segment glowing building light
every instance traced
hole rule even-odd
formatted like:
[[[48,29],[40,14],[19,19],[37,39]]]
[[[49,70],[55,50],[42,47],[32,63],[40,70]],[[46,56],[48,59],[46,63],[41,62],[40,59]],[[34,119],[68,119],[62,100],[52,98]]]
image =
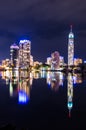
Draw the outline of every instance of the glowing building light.
[[[68,102],[68,107],[70,110],[73,106],[73,103],[72,102]]]
[[[12,82],[10,82],[9,90],[10,92],[10,96],[13,96],[13,89]]]
[[[11,62],[11,66],[14,67],[18,67],[18,56],[19,48],[15,43],[10,46],[10,50]]]
[[[25,43],[29,41],[30,42],[29,40],[23,39],[25,40],[20,40],[19,44],[20,43]]]
[[[19,91],[18,100],[19,104],[24,104],[28,102],[29,101],[29,97],[27,95],[24,91]]]
[[[26,69],[29,68],[30,64],[31,48],[31,42],[28,40],[20,40],[19,45],[19,67],[24,68],[22,69]]]
[[[69,112],[69,117],[71,117],[71,110],[73,106],[73,77],[70,72],[69,74],[68,72],[68,81],[67,92],[68,100],[67,98],[68,102],[67,100],[67,105]]]
[[[73,65],[74,59],[74,35],[72,31],[72,25],[71,28],[70,32],[68,36],[68,66]]]
[[[83,62],[86,63],[86,61]]]

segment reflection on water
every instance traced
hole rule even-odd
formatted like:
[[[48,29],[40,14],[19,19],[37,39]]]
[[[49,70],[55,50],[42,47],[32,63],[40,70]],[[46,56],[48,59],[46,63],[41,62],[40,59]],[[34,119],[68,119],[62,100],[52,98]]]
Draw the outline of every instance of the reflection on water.
[[[18,82],[18,102],[21,103],[27,103],[30,99],[30,83],[29,79],[25,78],[26,79],[22,78],[24,79],[20,78]]]
[[[68,99],[67,104],[69,111],[69,117],[71,117],[71,110],[73,106],[73,77],[71,73],[68,73],[68,77],[67,88],[67,95]]]
[[[27,72],[28,71],[20,71],[22,72],[14,71],[4,71],[6,72],[2,72],[2,79],[5,79],[6,80],[6,84],[9,84],[9,93],[10,97],[18,96],[18,103],[23,103],[21,104],[29,102],[30,98],[30,91],[32,84],[33,79],[32,74]]]
[[[45,78],[46,79],[46,83],[49,88],[53,91],[58,92],[61,86],[62,87],[64,85],[64,81],[66,76],[64,76],[66,75],[60,72],[50,72],[50,71],[48,72],[42,71],[39,73],[30,73],[27,71],[4,71],[0,74],[2,75],[2,79],[5,79],[6,80],[6,84],[10,85],[9,86],[9,93],[10,97],[16,97],[14,96],[18,97],[18,103],[20,104],[24,104],[29,103],[30,99],[30,93],[33,81],[33,79]],[[71,117],[71,111],[73,107],[73,85],[79,83],[77,84],[82,83],[82,76],[79,74],[74,74],[68,73],[67,78],[67,108],[69,112],[69,117]]]
[[[82,78],[81,74],[74,74],[73,77],[74,84],[78,83],[76,84],[81,83],[82,83]]]
[[[53,90],[58,91],[59,87],[59,86],[63,86],[63,73],[52,72],[48,72],[47,74],[46,81],[47,79],[47,83],[51,88]]]

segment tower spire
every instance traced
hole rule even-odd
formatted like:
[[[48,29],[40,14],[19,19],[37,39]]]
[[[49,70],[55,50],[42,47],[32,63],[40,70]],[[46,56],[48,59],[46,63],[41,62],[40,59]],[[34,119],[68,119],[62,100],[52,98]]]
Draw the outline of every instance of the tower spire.
[[[70,32],[72,32],[72,25],[70,25]]]

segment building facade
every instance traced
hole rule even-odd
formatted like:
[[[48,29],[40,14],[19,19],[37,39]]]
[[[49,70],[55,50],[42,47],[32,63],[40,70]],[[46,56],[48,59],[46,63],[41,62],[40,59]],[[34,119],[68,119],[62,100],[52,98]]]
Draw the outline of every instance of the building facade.
[[[20,40],[19,45],[19,67],[22,68],[27,68],[25,69],[29,68],[30,64],[30,60],[31,50],[31,41],[27,40]]]

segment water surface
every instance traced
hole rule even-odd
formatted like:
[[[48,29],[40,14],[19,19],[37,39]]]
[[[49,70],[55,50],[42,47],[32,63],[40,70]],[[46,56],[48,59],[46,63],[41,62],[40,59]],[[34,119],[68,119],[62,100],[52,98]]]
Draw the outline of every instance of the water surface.
[[[14,125],[18,128],[22,128],[22,127],[30,129],[41,129],[45,128],[49,129],[51,128],[55,129],[59,128],[72,129],[85,128],[86,126],[86,98],[86,81],[84,77],[84,80],[80,74],[71,74],[69,73],[66,77],[63,73],[55,72],[49,72],[45,73],[45,72],[31,74],[27,74],[27,72],[23,72],[17,76],[15,77],[14,71],[13,73],[8,72],[3,72],[1,73],[0,82],[0,124],[1,126],[9,123]]]

